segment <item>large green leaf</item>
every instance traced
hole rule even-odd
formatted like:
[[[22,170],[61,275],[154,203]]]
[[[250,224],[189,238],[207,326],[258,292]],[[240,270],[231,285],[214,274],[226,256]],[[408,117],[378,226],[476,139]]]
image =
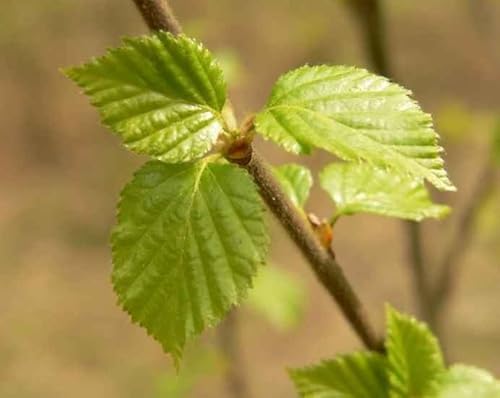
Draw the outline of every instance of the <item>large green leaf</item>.
[[[269,242],[264,219],[264,207],[252,180],[245,171],[233,165],[208,162],[209,158],[197,163],[174,164],[152,161],[143,166],[123,191],[118,212],[118,224],[113,233],[112,238],[114,268],[112,277],[115,290],[124,309],[171,353],[176,361],[180,358],[186,340],[218,322],[229,309],[240,301],[250,287],[258,265],[264,262]]]
[[[303,315],[305,300],[305,289],[301,282],[285,270],[269,265],[260,270],[255,280],[253,289],[249,292],[248,303],[250,307],[267,318],[277,329],[284,331],[288,330],[297,325]]]
[[[434,398],[500,398],[500,382],[495,380],[493,376],[484,370],[468,366],[460,365],[453,365],[447,372],[443,378],[439,391]]]
[[[377,353],[363,352],[348,355],[340,356],[333,360],[325,361],[318,365],[303,369],[291,370],[290,374],[301,396],[307,398],[388,398],[388,389],[385,370],[385,358]]]
[[[167,162],[189,161],[205,154],[212,148],[224,128],[221,112],[225,103],[226,89],[222,71],[209,52],[197,42],[182,35],[174,36],[169,33],[161,32],[148,36],[125,39],[122,47],[109,50],[105,56],[96,58],[81,66],[68,69],[64,72],[81,87],[98,109],[104,124],[120,136],[128,148],[138,153],[147,154]]]
[[[439,380],[445,372],[444,363],[438,342],[426,325],[409,316],[401,314],[388,306],[387,315],[387,339],[386,343],[388,363],[388,374],[391,390],[391,398],[426,397],[433,393],[436,389]]]
[[[281,77],[275,85],[265,108],[255,117],[256,130],[267,138],[274,140],[286,149],[294,153],[308,153],[314,147],[322,148],[346,160],[365,160],[371,163],[389,167],[403,174],[408,174],[419,179],[426,179],[439,189],[455,190],[443,167],[443,161],[440,155],[442,149],[437,142],[438,137],[432,126],[431,117],[422,111],[416,102],[411,99],[409,91],[381,77],[358,68],[341,66],[324,66],[306,66],[290,72]]]
[[[287,164],[274,168],[275,174],[285,192],[295,206],[302,208],[307,200],[313,183],[312,175],[309,169],[303,166],[296,164]]]
[[[449,207],[442,205],[433,204],[424,185],[407,176],[394,174],[380,168],[375,168],[367,164],[345,163],[335,163],[326,167],[320,175],[321,186],[327,191],[335,203],[337,208],[336,216],[353,214],[362,212],[402,218],[418,221],[426,217],[440,218],[449,213]]]

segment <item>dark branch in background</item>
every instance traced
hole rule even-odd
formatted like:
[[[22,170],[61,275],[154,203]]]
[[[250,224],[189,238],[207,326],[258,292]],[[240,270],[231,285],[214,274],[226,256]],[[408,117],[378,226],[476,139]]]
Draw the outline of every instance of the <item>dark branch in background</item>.
[[[418,301],[419,309],[422,316],[439,338],[447,304],[456,286],[459,273],[460,261],[472,237],[472,232],[478,211],[495,185],[496,172],[492,158],[488,157],[480,172],[477,184],[463,210],[462,215],[450,244],[445,248],[442,262],[439,268],[440,272],[437,282],[434,286],[429,279],[426,270],[420,225],[414,222],[405,222],[408,240],[408,250],[414,284],[415,295]],[[385,27],[380,0],[352,0],[348,2],[360,25],[371,61],[376,71],[385,76],[391,78],[388,53],[385,41]],[[475,7],[482,18],[486,18],[484,1],[472,0],[471,7]]]
[[[244,370],[240,348],[241,346],[238,340],[238,314],[233,309],[221,323],[217,331],[217,338],[219,348],[224,357],[227,368],[227,388],[228,396],[239,398],[245,398],[249,397],[249,393]]]
[[[435,288],[434,297],[435,313],[434,317],[438,328],[441,327],[446,307],[456,287],[460,271],[461,260],[471,240],[475,222],[480,208],[494,188],[497,174],[491,157],[488,157],[481,169],[477,182],[471,195],[462,212],[462,214],[452,240],[447,247],[440,267],[441,273]]]
[[[330,251],[321,245],[307,221],[298,212],[280,188],[270,169],[255,151],[249,147],[249,155],[247,159],[231,159],[229,154],[228,159],[246,169],[253,177],[260,190],[264,200],[308,260],[315,274],[323,285],[340,307],[343,313],[367,348],[372,350],[383,351],[383,344],[370,324],[359,300],[335,259]],[[152,0],[134,0],[150,28],[154,30],[164,30],[175,33],[180,31],[180,26],[173,15],[166,1]],[[161,16],[152,14],[152,12],[166,14]]]
[[[360,25],[363,36],[363,41],[371,62],[374,67],[376,72],[387,77],[391,76],[388,57],[385,42],[385,26],[383,12],[380,2],[377,0],[349,0],[347,3],[350,7]]]
[[[358,22],[363,35],[363,39],[372,64],[377,73],[390,78],[395,79],[391,72],[388,52],[385,40],[385,24],[382,6],[379,0],[351,0],[347,2],[350,7]],[[434,324],[432,304],[432,295],[424,260],[420,225],[412,221],[403,221],[406,233],[408,250],[407,250],[410,269],[412,276],[414,295],[418,305],[420,315],[429,325],[434,330]]]

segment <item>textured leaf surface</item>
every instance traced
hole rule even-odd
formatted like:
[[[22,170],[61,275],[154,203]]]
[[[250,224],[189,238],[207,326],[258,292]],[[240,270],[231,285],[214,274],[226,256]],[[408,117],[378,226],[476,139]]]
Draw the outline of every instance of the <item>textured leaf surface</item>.
[[[336,163],[326,167],[320,175],[321,186],[327,191],[337,206],[337,215],[346,215],[358,213],[370,213],[419,221],[426,217],[440,218],[449,213],[449,207],[442,205],[433,204],[424,185],[408,176],[393,174],[383,169],[371,167],[370,165],[352,163],[348,164]]]
[[[320,365],[302,369],[292,370],[290,374],[301,396],[307,398],[384,398],[388,397],[388,389],[385,370],[385,358],[379,354],[373,353],[360,353],[362,352],[349,355],[340,356],[336,359],[322,362]]]
[[[388,308],[387,313],[387,339],[386,343],[388,360],[389,378],[391,389],[391,398],[427,397],[435,391],[438,379],[443,375],[445,370],[442,356],[438,342],[426,325],[417,321],[412,317],[398,313],[394,309]]]
[[[442,149],[437,142],[438,137],[433,128],[431,117],[422,111],[416,102],[411,99],[409,91],[381,77],[358,68],[341,66],[306,66],[290,72],[281,77],[275,85],[265,109],[256,116],[256,130],[267,138],[271,139],[293,153],[309,153],[313,147],[321,148],[347,160],[357,160],[362,159],[374,164],[390,167],[400,173],[412,175],[418,179],[426,179],[438,188],[445,190],[455,190],[443,167],[443,161],[440,155]]]
[[[284,331],[288,330],[297,325],[303,315],[305,302],[306,298],[304,286],[292,275],[284,270],[273,266],[268,265],[260,270],[253,287],[249,294],[248,303],[255,311],[261,314],[266,318],[278,329]]]
[[[309,196],[309,193],[313,183],[312,175],[309,169],[303,166],[296,164],[287,164],[274,168],[275,174],[279,181],[283,189],[295,206],[302,209]]]
[[[246,294],[258,267],[264,260],[269,241],[263,217],[264,209],[253,182],[246,172],[233,165],[212,163],[206,159],[197,163],[174,164],[152,161],[143,166],[123,191],[118,213],[118,224],[113,233],[112,239],[114,268],[112,277],[115,290],[124,309],[171,353],[178,362],[186,340],[219,321],[224,314]]]
[[[435,398],[500,398],[500,382],[487,372],[483,370],[468,366],[460,365],[453,365],[447,372],[443,379],[439,393],[435,394]]]
[[[82,66],[69,69],[64,72],[81,87],[98,109],[103,123],[120,136],[128,148],[135,152],[149,155],[167,162],[189,161],[205,154],[212,148],[224,127],[221,114],[225,101],[226,89],[222,72],[208,51],[197,42],[182,35],[176,36],[163,32],[147,36],[125,39],[122,47],[110,50],[105,56],[97,58]]]

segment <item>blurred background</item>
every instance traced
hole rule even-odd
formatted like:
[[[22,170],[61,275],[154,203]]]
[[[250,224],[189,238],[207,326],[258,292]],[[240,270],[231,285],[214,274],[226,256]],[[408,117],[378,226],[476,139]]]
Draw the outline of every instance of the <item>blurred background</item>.
[[[120,36],[142,34],[147,31],[131,1],[115,0],[2,0],[0,16],[0,243],[0,398],[117,397],[230,397],[226,374],[231,367],[218,331],[211,330],[190,346],[179,377],[175,376],[170,357],[117,307],[110,281],[111,259],[108,241],[119,191],[144,159],[125,150],[117,138],[100,126],[96,112],[70,81],[61,76],[57,68],[79,63],[120,43]],[[500,114],[500,2],[496,0],[382,0],[389,61],[394,79],[412,90],[424,109],[433,114],[446,151],[447,168],[459,190],[457,194],[432,192],[436,200],[453,206],[453,214],[445,221],[424,221],[422,227],[425,267],[431,276],[437,272],[448,244],[459,231],[461,219],[481,179],[482,169],[488,166],[492,134]],[[264,105],[274,80],[287,70],[308,63],[350,64],[374,69],[356,13],[350,7],[349,0],[171,0],[172,5],[188,34],[200,39],[220,58],[231,86],[231,97],[240,118]],[[237,361],[246,381],[249,397],[291,397],[295,394],[284,368],[301,366],[362,346],[278,224],[271,219],[273,242],[270,271],[246,304],[235,313]],[[500,192],[497,172],[476,207],[464,249],[454,265],[459,270],[456,289],[447,308],[442,331],[449,359],[483,367],[500,376]],[[390,302],[399,309],[418,315],[407,251],[406,229],[400,220],[360,215],[338,221],[333,244],[338,258],[380,330],[384,327],[384,302]],[[272,164],[300,161],[317,171],[330,159],[325,153],[299,160],[266,142],[256,143]],[[307,208],[326,218],[333,208],[326,195],[315,187]]]

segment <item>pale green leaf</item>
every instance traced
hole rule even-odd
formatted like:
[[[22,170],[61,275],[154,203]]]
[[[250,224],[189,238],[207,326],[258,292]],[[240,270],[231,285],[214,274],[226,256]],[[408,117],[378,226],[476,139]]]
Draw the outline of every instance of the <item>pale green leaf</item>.
[[[115,290],[124,309],[171,353],[178,362],[186,341],[207,327],[216,324],[232,306],[239,303],[250,287],[258,266],[264,262],[269,242],[264,219],[264,207],[251,178],[244,170],[230,164],[210,163],[208,158],[197,163],[174,164],[152,161],[143,166],[123,191],[118,212],[118,224],[113,233],[112,240],[114,269],[112,277]]]
[[[303,315],[305,299],[305,295],[304,286],[292,275],[279,268],[268,265],[260,270],[255,280],[253,289],[250,291],[247,302],[252,309],[261,314],[266,318],[278,329],[282,331],[288,330],[297,325]]]
[[[287,164],[274,168],[275,174],[287,196],[289,197],[293,204],[299,208],[303,208],[304,205],[308,198],[311,187],[312,187],[313,181],[311,173],[309,169],[303,166],[296,164]]]
[[[291,370],[290,374],[301,397],[308,398],[388,398],[388,388],[386,376],[386,360],[381,354],[366,352],[360,352],[348,355],[340,356],[332,360],[325,361],[318,365],[303,369]]]
[[[166,162],[180,162],[199,158],[211,150],[224,128],[221,112],[225,103],[226,89],[222,71],[210,54],[201,44],[183,35],[177,36],[162,32],[147,36],[125,39],[122,47],[109,50],[105,56],[93,59],[89,63],[66,70],[66,75],[77,83],[91,99],[92,104],[96,106],[101,116],[102,122],[123,139],[125,145],[134,152],[148,155]]]
[[[387,339],[386,343],[388,363],[388,374],[391,390],[391,398],[426,397],[435,391],[438,380],[445,372],[444,364],[441,351],[438,342],[426,325],[409,316],[401,314],[388,306],[387,313]]]
[[[495,380],[493,376],[484,370],[468,366],[460,365],[453,365],[444,376],[438,393],[432,398],[500,398],[500,382]]]
[[[360,213],[370,213],[418,221],[426,217],[442,218],[450,211],[449,206],[433,204],[425,187],[422,183],[407,176],[391,173],[386,170],[372,167],[366,164],[348,163],[336,163],[328,166],[323,170],[320,176],[320,184],[328,193],[336,204],[337,211],[336,216]]]
[[[290,72],[281,77],[275,85],[265,108],[255,117],[256,130],[265,137],[273,140],[292,153],[309,153],[313,147],[321,148],[347,160],[364,160],[379,166],[390,167],[400,173],[412,175],[416,179],[426,179],[439,189],[455,190],[443,167],[443,161],[440,155],[442,148],[437,144],[438,137],[433,128],[431,117],[422,111],[418,104],[410,98],[410,92],[383,77],[372,74],[365,70],[352,67],[324,66],[306,66]]]

